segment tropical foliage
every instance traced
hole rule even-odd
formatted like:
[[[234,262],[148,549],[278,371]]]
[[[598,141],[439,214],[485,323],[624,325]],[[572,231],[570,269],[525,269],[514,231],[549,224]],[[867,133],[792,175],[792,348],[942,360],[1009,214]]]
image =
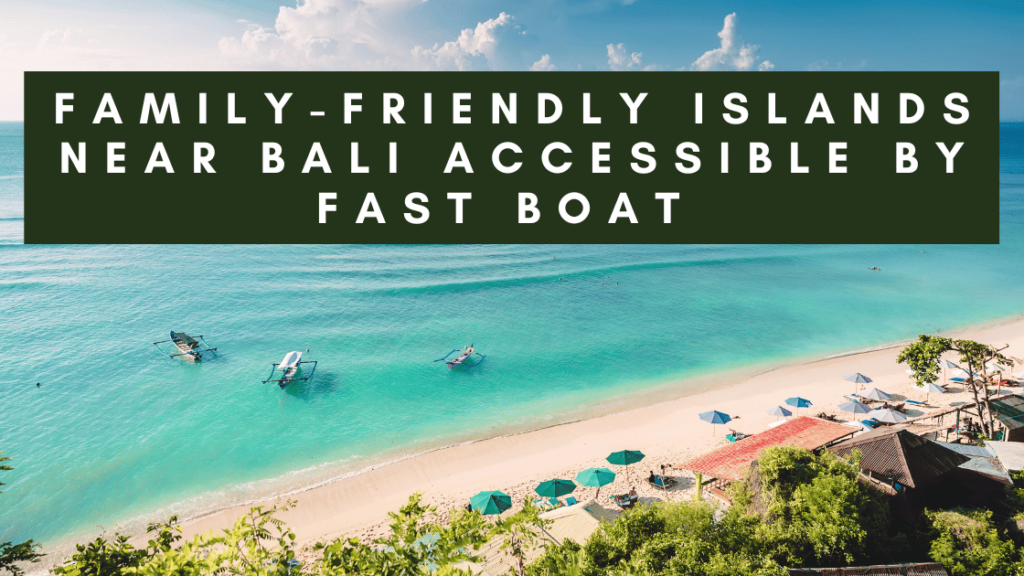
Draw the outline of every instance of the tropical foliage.
[[[497,538],[487,549],[511,557],[510,573],[516,576],[784,576],[790,568],[920,562],[931,560],[943,563],[954,576],[1024,576],[1024,537],[1013,517],[996,518],[991,511],[959,509],[927,512],[918,527],[899,525],[889,516],[889,504],[883,495],[858,479],[858,461],[845,461],[829,452],[816,455],[805,449],[787,447],[765,449],[744,480],[729,488],[733,505],[725,510],[710,502],[694,501],[642,504],[600,527],[583,543],[566,540],[557,545],[550,543],[536,555],[545,521],[528,501],[521,510],[492,520],[475,511],[455,511],[446,522],[440,522],[433,507],[424,505],[419,494],[413,495],[405,506],[390,515],[390,535],[369,543],[349,537],[312,545],[301,561],[295,535],[277,516],[295,504],[253,508],[229,529],[183,539],[175,521],[150,526],[150,538],[144,547],[135,548],[123,534],[78,545],[76,553],[51,571],[56,576],[337,576],[362,575],[405,576],[469,576],[473,563],[484,561],[484,545]],[[1024,480],[1018,479],[1018,485],[1006,491],[1009,506],[1024,511]]]
[[[23,567],[27,564],[39,562],[43,555],[38,552],[39,546],[31,540],[19,543],[11,541],[3,541],[7,536],[0,530],[0,573],[6,572],[13,576],[21,576],[24,572]],[[0,451],[0,471],[10,471],[14,469],[10,466],[2,463],[11,461],[11,457],[3,456]],[[0,481],[0,486],[6,485]]]
[[[958,355],[961,366],[966,366],[969,374],[977,374],[981,376],[968,378],[964,384],[973,392],[976,407],[978,405],[982,429],[986,437],[992,438],[993,426],[989,392],[987,384],[989,379],[988,366],[991,362],[1006,363],[1010,362],[1001,352],[1005,347],[999,349],[970,340],[961,340],[925,335],[920,335],[918,340],[905,348],[897,358],[897,362],[909,364],[919,385],[936,382],[941,369],[939,362],[943,353],[952,352]]]

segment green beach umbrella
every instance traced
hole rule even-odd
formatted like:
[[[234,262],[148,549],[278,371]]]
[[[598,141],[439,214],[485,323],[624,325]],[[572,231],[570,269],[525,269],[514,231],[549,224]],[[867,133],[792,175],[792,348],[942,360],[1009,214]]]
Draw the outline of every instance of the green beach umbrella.
[[[473,509],[480,512],[485,515],[489,515],[500,514],[504,511],[510,508],[512,504],[510,496],[500,491],[485,491],[477,494],[470,499],[470,503]]]
[[[619,452],[615,452],[609,455],[606,459],[609,463],[616,465],[629,465],[643,460],[645,456],[642,452],[631,450],[624,450]]]
[[[590,468],[577,474],[576,481],[580,486],[594,487],[598,488],[595,498],[599,495],[600,487],[612,483],[616,476],[614,472],[606,468]]]
[[[628,465],[644,460],[645,456],[641,451],[628,450],[624,450],[619,452],[615,452],[609,455],[606,459],[610,464],[626,466],[627,468],[627,481],[628,483],[629,472]]]
[[[535,488],[535,492],[540,496],[552,498],[557,498],[572,493],[577,487],[575,483],[569,480],[559,479],[553,479],[541,483]]]

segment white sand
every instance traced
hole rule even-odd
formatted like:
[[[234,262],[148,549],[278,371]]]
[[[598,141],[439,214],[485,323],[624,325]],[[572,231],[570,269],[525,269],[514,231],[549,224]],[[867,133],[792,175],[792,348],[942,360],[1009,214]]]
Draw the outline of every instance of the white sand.
[[[573,479],[584,468],[604,466],[620,472],[615,483],[602,489],[602,495],[623,492],[635,485],[642,498],[675,500],[692,497],[693,480],[684,476],[680,486],[667,494],[647,487],[644,477],[663,463],[677,464],[725,443],[727,429],[756,434],[778,419],[764,413],[766,407],[782,404],[787,397],[800,396],[812,400],[814,407],[800,410],[801,416],[825,411],[850,419],[835,408],[856,386],[840,377],[858,371],[874,379],[872,386],[908,399],[925,400],[925,394],[914,387],[903,366],[894,362],[901,348],[897,347],[775,369],[729,387],[708,391],[649,407],[525,433],[437,450],[293,495],[298,507],[280,515],[295,531],[301,544],[344,536],[371,539],[385,532],[388,511],[397,510],[417,490],[442,513],[467,503],[470,496],[482,490],[501,490],[511,495],[517,507],[527,497],[534,497],[533,489],[539,482],[553,478]],[[970,329],[951,334],[996,346],[1011,345],[1005,353],[1024,358],[1024,319],[1015,319],[999,325]],[[187,523],[183,528],[186,536],[230,526],[248,507],[226,509]],[[611,452],[625,449],[640,450],[648,457],[632,467],[632,483],[628,483],[621,467],[608,465],[604,458]],[[929,396],[932,406],[969,403],[974,397],[957,385],[950,385],[951,393]],[[697,413],[714,409],[733,415],[734,422],[714,427],[698,419]],[[575,496],[582,500],[594,497],[592,488],[579,488]]]

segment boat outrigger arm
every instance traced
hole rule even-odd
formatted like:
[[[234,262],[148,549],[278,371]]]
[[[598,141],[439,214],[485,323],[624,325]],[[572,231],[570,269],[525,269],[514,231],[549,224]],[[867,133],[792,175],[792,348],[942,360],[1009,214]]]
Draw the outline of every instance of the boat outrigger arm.
[[[485,359],[484,355],[474,351],[474,347],[471,345],[461,350],[455,349],[450,352],[444,357],[433,361],[434,362],[445,362],[449,369],[453,369],[461,366],[472,367],[479,365]],[[452,360],[447,359],[456,353],[461,353],[456,358]]]
[[[161,343],[173,342],[180,353],[168,355],[172,358],[182,356],[186,356],[194,360],[202,360],[202,354],[205,352],[216,352],[217,348],[210,347],[203,337],[203,334],[193,337],[183,332],[170,331],[170,339],[152,343],[160,350]],[[204,350],[199,343],[200,339],[206,347]]]
[[[267,379],[262,381],[262,383],[273,382],[283,389],[291,382],[296,381],[306,382],[310,380],[314,377],[318,361],[300,361],[301,353],[296,351],[287,354],[281,363],[276,363],[272,365],[272,369]],[[296,377],[301,365],[302,364],[314,364],[308,376]],[[281,378],[276,379],[272,378],[280,366]]]

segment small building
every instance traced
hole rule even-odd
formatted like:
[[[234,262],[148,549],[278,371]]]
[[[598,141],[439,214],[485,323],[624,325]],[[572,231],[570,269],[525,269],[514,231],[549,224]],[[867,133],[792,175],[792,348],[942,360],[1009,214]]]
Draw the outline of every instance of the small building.
[[[993,443],[983,446],[953,443],[935,442],[940,445],[970,458],[970,460],[959,466],[963,469],[970,470],[990,477],[1006,485],[1012,485],[1012,478],[999,459],[996,451],[992,446],[1000,443]],[[1024,447],[1024,444],[1013,443],[1008,445]]]
[[[996,400],[992,400],[989,404],[993,418],[1004,431],[1002,441],[1019,442],[1024,441],[1024,396],[1014,395],[1008,395]]]
[[[1024,443],[1016,442],[993,442],[986,445],[995,455],[1004,469],[1010,472],[1019,472],[1024,470]]]
[[[724,488],[729,482],[743,479],[752,463],[765,448],[781,446],[793,446],[816,450],[856,434],[858,430],[842,424],[808,416],[801,416],[787,421],[762,432],[743,439],[687,461],[677,467],[702,475],[702,487],[706,486],[706,492],[721,499],[725,498]]]
[[[551,522],[548,526],[535,530],[537,538],[533,547],[526,552],[526,563],[534,561],[543,554],[547,545],[561,545],[565,540],[570,539],[581,545],[604,523],[611,523],[622,514],[618,511],[605,508],[593,500],[574,505],[563,507],[540,514],[540,517]],[[498,576],[507,575],[516,562],[506,552],[500,551],[500,547],[505,541],[504,537],[496,537],[484,545],[478,553],[486,559],[481,564],[463,563],[456,566],[486,576]]]
[[[924,507],[946,509],[958,506],[982,506],[995,509],[1003,506],[1001,498],[1005,484],[1004,480],[963,465],[972,461],[972,457],[917,435],[902,427],[884,427],[829,447],[831,451],[844,458],[850,458],[856,450],[861,454],[861,479],[893,497],[890,501],[893,513],[912,525],[918,521]]]
[[[805,568],[788,570],[789,576],[949,576],[949,572],[939,563],[915,563],[911,564],[883,565],[856,567],[828,568]]]

